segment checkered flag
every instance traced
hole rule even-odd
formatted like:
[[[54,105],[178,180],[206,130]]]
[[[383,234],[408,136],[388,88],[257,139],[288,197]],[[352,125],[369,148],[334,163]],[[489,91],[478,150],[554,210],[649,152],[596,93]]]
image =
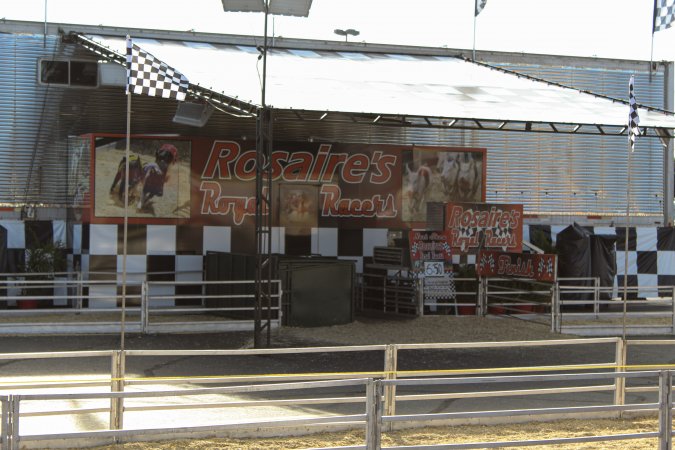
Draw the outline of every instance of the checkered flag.
[[[475,0],[475,16],[478,16],[480,13],[484,8],[486,4],[487,0]]]
[[[634,94],[634,76],[631,76],[629,83],[629,119],[628,123],[630,148],[633,152],[636,139],[639,134],[639,118],[637,106],[636,101]]]
[[[185,100],[189,83],[188,79],[178,71],[159,60],[149,53],[132,43],[131,39],[127,37],[127,93],[131,93],[166,98],[173,98],[179,101]]]
[[[675,0],[654,0],[653,27],[653,33],[662,30],[669,28],[675,19]]]

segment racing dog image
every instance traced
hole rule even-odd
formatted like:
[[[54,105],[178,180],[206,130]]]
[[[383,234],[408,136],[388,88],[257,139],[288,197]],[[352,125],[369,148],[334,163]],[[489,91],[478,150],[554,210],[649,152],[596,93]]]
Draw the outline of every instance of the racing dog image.
[[[447,202],[458,201],[479,202],[483,200],[484,183],[483,176],[484,154],[480,151],[441,151],[433,149],[416,148],[411,152],[403,154],[402,181],[402,220],[406,222],[421,222],[426,221],[426,203],[431,202]]]
[[[139,155],[135,154],[129,154],[129,196],[130,200],[136,196],[137,198],[136,187],[143,177],[142,172],[142,165]],[[124,192],[126,180],[126,156],[123,156],[119,163],[118,168],[110,188],[110,193],[112,196],[115,192],[116,187],[119,200],[124,201]]]
[[[135,139],[131,141],[129,164],[129,200],[127,212],[129,217],[181,218],[190,217],[190,162],[191,156],[190,141],[149,139]],[[95,152],[95,194],[94,215],[98,217],[124,217],[125,172],[126,168],[125,149],[126,143],[124,138],[102,138],[97,140]]]

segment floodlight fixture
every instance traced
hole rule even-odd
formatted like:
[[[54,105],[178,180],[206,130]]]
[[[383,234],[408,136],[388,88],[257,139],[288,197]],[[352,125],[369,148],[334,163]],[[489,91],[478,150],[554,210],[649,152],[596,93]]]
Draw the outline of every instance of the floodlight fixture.
[[[223,9],[227,12],[265,12],[265,0],[222,0]]]
[[[357,36],[361,33],[357,30],[353,29],[350,28],[345,30],[341,29],[335,29],[334,32],[335,34],[346,37],[345,38],[345,42],[349,41],[348,40],[348,36]]]
[[[313,0],[221,0],[225,12],[266,12],[273,15],[284,15],[300,17],[307,17]]]

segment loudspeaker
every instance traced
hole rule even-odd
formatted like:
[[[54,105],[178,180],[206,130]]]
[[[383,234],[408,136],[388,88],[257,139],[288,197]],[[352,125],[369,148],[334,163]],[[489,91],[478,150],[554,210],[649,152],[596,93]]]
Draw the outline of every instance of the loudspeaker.
[[[121,65],[113,63],[99,63],[98,66],[99,86],[112,86],[121,87],[126,85],[127,81],[127,76],[125,67]]]
[[[197,127],[202,127],[206,124],[213,112],[214,108],[210,105],[206,103],[201,103],[179,102],[173,121],[173,122]]]

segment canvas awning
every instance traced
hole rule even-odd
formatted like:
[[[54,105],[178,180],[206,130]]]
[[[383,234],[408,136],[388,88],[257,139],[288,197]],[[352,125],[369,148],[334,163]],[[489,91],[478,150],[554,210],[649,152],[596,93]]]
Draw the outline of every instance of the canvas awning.
[[[625,134],[628,115],[627,102],[570,88],[457,57],[391,54],[363,52],[317,51],[272,48],[269,52],[267,63],[266,104],[277,110],[293,111],[297,120],[342,120],[393,125],[471,128],[522,131],[560,132],[584,134]],[[191,95],[218,101],[232,112],[254,113],[260,103],[262,64],[259,60],[260,52],[255,47],[172,40],[134,39],[136,44],[186,75],[191,82]],[[643,107],[640,111],[640,126],[646,135],[668,137],[675,126],[675,116],[665,111]],[[91,50],[122,63],[125,52],[125,40],[119,36],[78,35],[78,41]]]

